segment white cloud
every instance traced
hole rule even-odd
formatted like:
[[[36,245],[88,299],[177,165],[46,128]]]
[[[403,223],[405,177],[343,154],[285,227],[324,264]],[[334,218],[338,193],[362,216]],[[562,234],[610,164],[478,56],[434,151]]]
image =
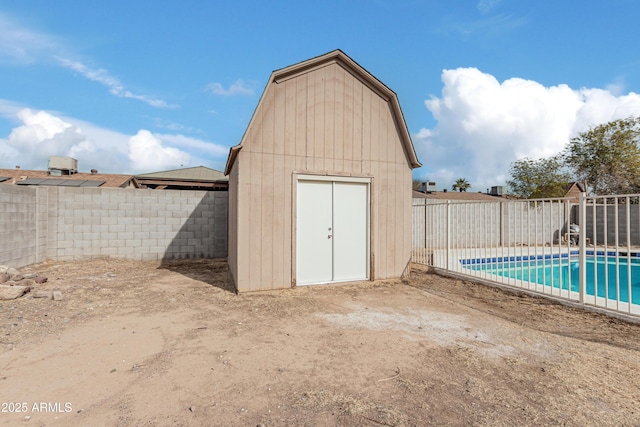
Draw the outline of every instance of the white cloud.
[[[49,155],[70,156],[77,159],[80,171],[87,171],[94,168],[106,173],[131,173],[155,171],[193,165],[194,160],[201,164],[217,166],[223,165],[229,148],[199,139],[177,134],[153,134],[145,129],[132,136],[97,126],[91,123],[49,112],[20,108],[8,101],[0,100],[0,115],[20,122],[6,138],[0,138],[0,168],[12,168],[17,165],[24,169],[36,169],[43,170],[47,168]]]
[[[177,108],[177,105],[169,105],[166,101],[159,99],[143,95],[135,94],[125,89],[118,79],[110,75],[106,70],[98,68],[92,68],[81,62],[59,57],[55,57],[58,63],[62,66],[78,73],[89,80],[99,83],[108,88],[110,93],[118,97],[138,100],[147,104],[153,107],[162,108]]]
[[[226,96],[239,95],[254,95],[254,91],[253,88],[247,86],[245,82],[239,79],[231,85],[226,90],[221,83],[216,82],[210,84],[206,86],[205,90],[212,93],[216,95]]]
[[[47,52],[55,49],[59,50],[59,43],[53,36],[38,32],[21,26],[14,20],[4,13],[0,12],[0,39],[0,61],[19,64],[27,64],[35,62],[37,58]]]
[[[230,148],[225,146],[186,136],[179,134],[175,135],[169,134],[156,134],[156,137],[160,139],[163,143],[187,149],[194,149],[200,152],[216,157],[226,157]]]
[[[488,13],[496,7],[503,1],[501,0],[480,0],[477,5],[478,10],[482,13],[484,14]]]
[[[17,113],[17,117],[24,124],[13,129],[6,140],[0,138],[0,152],[4,153],[13,163],[27,169],[36,167],[40,169],[46,168],[48,156],[55,155],[69,155],[69,151],[75,146],[82,143],[86,138],[80,129],[44,111],[34,112],[29,109],[22,109]]]
[[[190,154],[173,147],[168,147],[163,145],[162,140],[147,130],[140,130],[136,135],[131,137],[128,144],[129,150],[128,155],[132,168],[136,171],[146,171],[146,172],[177,168],[189,165],[190,161]]]
[[[70,54],[71,49],[57,37],[22,26],[14,19],[6,14],[0,12],[0,61],[16,64],[29,64],[41,61],[51,62],[62,67],[76,72],[85,78],[107,87],[111,94],[118,97],[137,100],[157,108],[174,108],[178,106],[170,104],[163,100],[150,96],[138,94],[126,89],[119,79],[113,76],[105,69],[90,67],[83,62],[72,58],[77,55]]]
[[[434,129],[423,129],[413,137],[421,161],[425,166],[419,177],[437,181],[438,188],[449,187],[454,179],[464,177],[472,184],[475,191],[482,191],[493,185],[502,185],[509,177],[510,164],[514,161],[526,157],[536,159],[553,155],[561,151],[572,137],[592,126],[630,115],[640,115],[640,95],[633,93],[622,96],[616,96],[607,90],[583,88],[575,91],[566,85],[546,87],[534,81],[517,78],[512,78],[500,83],[491,75],[474,68],[460,68],[453,70],[444,70],[442,74],[443,88],[441,97],[432,97],[424,103],[438,122]]]

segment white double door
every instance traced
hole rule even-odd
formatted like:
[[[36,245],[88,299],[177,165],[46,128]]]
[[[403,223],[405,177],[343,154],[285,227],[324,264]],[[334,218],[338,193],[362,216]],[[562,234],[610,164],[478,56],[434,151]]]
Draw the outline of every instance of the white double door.
[[[300,178],[297,183],[296,238],[296,283],[300,285],[341,281],[366,280],[369,276],[369,183],[363,180],[341,181],[310,179]]]

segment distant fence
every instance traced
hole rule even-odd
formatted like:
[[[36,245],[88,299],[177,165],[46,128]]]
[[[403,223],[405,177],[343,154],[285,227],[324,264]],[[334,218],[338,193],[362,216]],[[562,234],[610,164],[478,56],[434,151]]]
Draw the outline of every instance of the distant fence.
[[[413,261],[445,270],[539,293],[592,305],[628,314],[640,315],[640,195],[588,197],[584,194],[578,199],[558,199],[486,202],[459,202],[431,203],[421,199],[413,199]],[[574,230],[572,224],[579,226]]]
[[[50,259],[59,260],[71,260],[98,257],[109,257],[142,260],[227,257],[227,213],[228,193],[223,191],[158,190],[100,188],[42,187],[17,186],[5,184],[0,186],[0,263],[18,267]]]

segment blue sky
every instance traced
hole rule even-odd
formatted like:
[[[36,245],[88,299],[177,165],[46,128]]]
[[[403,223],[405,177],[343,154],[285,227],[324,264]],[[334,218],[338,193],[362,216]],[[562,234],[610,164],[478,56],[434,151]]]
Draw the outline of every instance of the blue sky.
[[[464,176],[476,192],[506,182],[510,163],[523,157],[538,158],[559,152],[572,136],[597,124],[640,113],[640,59],[639,0],[541,1],[492,0],[468,1],[373,0],[281,1],[124,1],[94,2],[63,0],[0,1],[0,168],[45,169],[48,155],[70,155],[78,159],[80,171],[137,173],[201,165],[223,169],[229,147],[239,142],[272,70],[340,48],[397,93],[423,168],[414,171],[414,178],[436,180],[439,190]]]

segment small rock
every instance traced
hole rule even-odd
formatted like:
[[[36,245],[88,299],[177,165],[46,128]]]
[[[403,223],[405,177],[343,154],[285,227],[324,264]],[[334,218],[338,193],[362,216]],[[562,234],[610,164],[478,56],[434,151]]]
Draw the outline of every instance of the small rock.
[[[22,286],[27,286],[32,287],[36,284],[34,280],[30,279],[23,279],[18,282],[17,280],[16,283],[16,284]]]
[[[48,291],[39,291],[33,293],[33,298],[52,298],[52,292]]]
[[[17,275],[12,276],[12,280],[17,281],[15,282],[21,281],[26,278],[21,274],[17,274]]]
[[[9,268],[7,265],[0,265],[0,273],[6,273]]]
[[[34,273],[24,273],[22,275],[24,279],[34,279],[37,275]]]
[[[57,290],[55,290],[52,292],[52,296],[53,300],[57,301],[61,301],[63,299],[61,291]]]
[[[14,286],[0,285],[0,300],[10,300],[18,298],[30,291],[30,287],[20,286]]]
[[[9,274],[10,277],[13,277],[19,274],[18,270],[10,267],[10,268],[7,269],[6,273]]]
[[[190,412],[195,412],[196,408],[195,406],[190,406],[189,409]]]
[[[10,277],[6,272],[0,272],[0,284],[4,283],[8,281],[9,281]]]
[[[35,276],[33,279],[35,283],[40,284],[44,283],[48,281],[48,278],[44,276]]]

